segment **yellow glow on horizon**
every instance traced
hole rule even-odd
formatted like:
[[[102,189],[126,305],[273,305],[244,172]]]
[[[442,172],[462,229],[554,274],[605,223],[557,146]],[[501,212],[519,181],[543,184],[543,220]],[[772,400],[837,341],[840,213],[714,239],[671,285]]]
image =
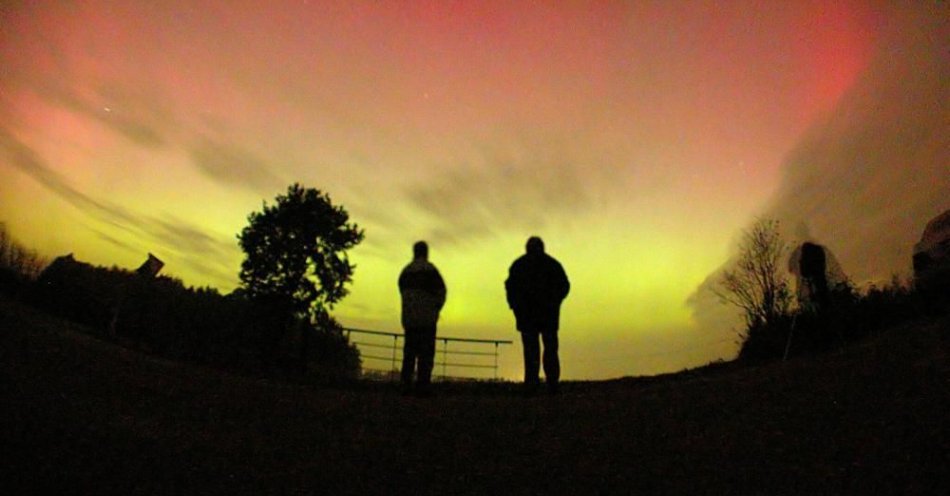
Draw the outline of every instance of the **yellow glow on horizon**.
[[[639,232],[619,233],[604,222],[580,233],[554,229],[545,237],[548,252],[562,263],[572,284],[571,293],[563,304],[562,322],[579,334],[595,333],[617,336],[631,332],[691,325],[690,311],[685,305],[686,298],[721,261],[722,253],[708,248],[716,240],[697,240],[693,243],[682,243],[658,233]],[[513,319],[507,305],[503,284],[510,264],[523,253],[526,235],[509,233],[462,248],[430,244],[430,260],[440,269],[448,288],[448,297],[439,326],[445,330],[460,326],[481,329],[484,334],[506,332],[513,327]],[[387,260],[361,257],[357,248],[352,259],[358,264],[352,294],[339,306],[339,313],[344,319],[371,320],[391,329],[399,329],[399,297],[395,282],[402,267],[410,261],[410,245],[397,247],[395,255]],[[360,314],[360,309],[377,308],[372,317]]]
[[[616,218],[649,218],[633,207],[608,206],[608,210],[552,221],[537,232],[497,232],[493,235],[451,245],[430,239],[430,259],[440,269],[448,286],[448,300],[438,328],[441,336],[516,340],[516,347],[505,350],[503,368],[506,378],[517,379],[520,353],[512,315],[507,306],[503,284],[512,261],[523,253],[525,238],[536,233],[546,240],[548,252],[563,263],[573,287],[562,308],[562,326],[566,345],[562,357],[572,377],[584,376],[584,364],[596,358],[583,347],[596,342],[620,352],[626,342],[639,339],[662,342],[693,326],[685,299],[724,257],[725,241],[715,237],[699,238],[686,220],[617,225]],[[228,244],[231,250],[223,254],[192,254],[183,247],[157,252],[166,263],[165,274],[180,278],[188,285],[215,287],[225,293],[237,287],[241,255],[235,236],[245,226],[247,213],[259,209],[261,200],[250,193],[236,196],[196,175],[174,176],[180,181],[192,181],[202,193],[202,201],[188,200],[189,189],[176,191],[166,185],[151,195],[142,189],[137,199],[124,192],[107,198],[117,204],[130,205],[134,213],[170,219],[178,218],[202,227],[202,232]],[[11,175],[17,185],[11,197],[20,213],[11,225],[14,234],[50,249],[49,258],[71,252],[85,262],[134,269],[153,248],[149,240],[140,233],[128,232],[90,216],[84,216],[58,198],[33,191],[41,188],[30,177]],[[367,240],[349,254],[357,266],[350,294],[332,312],[346,326],[400,332],[400,301],[396,283],[400,270],[411,259],[411,243],[419,237],[407,232],[398,242],[384,228],[354,215],[351,220],[367,229]],[[221,256],[222,275],[216,278],[195,270],[189,263],[198,258]],[[36,195],[39,208],[66,212],[29,222],[18,222],[30,218],[27,197]],[[391,210],[419,220],[414,232],[428,232],[425,218],[404,204],[393,204]],[[649,364],[671,364],[658,358],[638,361],[641,373],[666,370]],[[605,363],[599,376],[626,366],[620,361],[614,366]],[[135,211],[136,205],[162,205],[155,210]],[[684,217],[689,213],[669,208],[672,218]],[[68,247],[63,245],[61,234],[68,232]],[[58,245],[45,239],[61,239]]]

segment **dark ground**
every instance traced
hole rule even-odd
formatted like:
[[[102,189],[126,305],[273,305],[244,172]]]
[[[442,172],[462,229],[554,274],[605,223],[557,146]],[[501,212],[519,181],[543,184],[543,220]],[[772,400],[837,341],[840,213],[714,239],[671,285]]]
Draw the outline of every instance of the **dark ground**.
[[[566,383],[560,396],[522,398],[513,384],[439,384],[434,398],[404,398],[389,384],[362,384],[334,388],[281,384],[158,359],[93,339],[75,327],[5,300],[0,300],[0,489],[5,494],[386,494],[411,491],[423,494],[944,494],[950,482],[950,318],[926,319],[888,331],[842,352],[753,368],[727,365],[655,378]]]

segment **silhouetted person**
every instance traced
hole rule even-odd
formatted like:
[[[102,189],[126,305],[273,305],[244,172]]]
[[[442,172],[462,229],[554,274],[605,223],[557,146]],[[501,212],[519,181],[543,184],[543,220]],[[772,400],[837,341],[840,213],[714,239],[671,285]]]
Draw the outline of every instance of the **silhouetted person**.
[[[807,285],[808,293],[812,303],[818,311],[825,309],[830,305],[830,297],[827,278],[827,265],[825,251],[822,246],[808,242],[804,242],[801,247],[800,261],[800,265],[799,269],[802,281]]]
[[[564,269],[558,261],[545,253],[543,241],[538,237],[530,237],[526,245],[526,253],[514,261],[509,270],[509,275],[505,283],[507,301],[515,316],[517,329],[521,334],[523,346],[525,374],[524,379],[527,392],[532,394],[539,385],[540,338],[544,342],[543,365],[546,382],[551,393],[557,392],[560,373],[558,353],[558,338],[560,305],[571,289]]]
[[[402,301],[402,323],[405,333],[401,377],[404,393],[413,391],[413,376],[417,367],[416,390],[421,394],[426,394],[431,380],[435,348],[436,327],[440,311],[446,300],[446,289],[443,279],[435,266],[428,261],[428,245],[422,240],[413,245],[414,258],[401,272],[398,283]]]

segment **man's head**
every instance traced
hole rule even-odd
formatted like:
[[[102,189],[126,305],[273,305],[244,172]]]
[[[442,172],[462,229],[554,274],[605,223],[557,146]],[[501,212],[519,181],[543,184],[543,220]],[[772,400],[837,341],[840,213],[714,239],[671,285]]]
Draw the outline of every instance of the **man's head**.
[[[414,258],[419,259],[427,259],[428,255],[428,244],[424,241],[417,241],[413,246],[413,250]]]
[[[540,237],[533,236],[528,239],[526,246],[526,252],[530,254],[536,254],[544,253],[544,244]]]

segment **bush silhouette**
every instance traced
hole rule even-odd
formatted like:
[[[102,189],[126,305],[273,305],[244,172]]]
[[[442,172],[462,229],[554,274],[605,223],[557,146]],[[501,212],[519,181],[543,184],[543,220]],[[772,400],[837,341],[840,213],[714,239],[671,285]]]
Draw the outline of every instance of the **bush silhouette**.
[[[862,292],[836,267],[826,265],[824,246],[808,242],[791,254],[789,269],[799,275],[800,304],[794,309],[788,282],[779,262],[790,250],[778,231],[779,223],[773,220],[758,220],[743,236],[738,257],[731,268],[724,272],[717,292],[723,301],[741,309],[747,321],[738,357],[739,361],[755,363],[835,350],[874,334],[880,330],[916,317],[928,308],[928,300],[897,279],[882,287],[872,286]],[[808,256],[807,249],[821,250],[820,257]],[[821,277],[833,269],[837,272],[831,280]],[[802,290],[801,284],[811,285]]]
[[[847,281],[830,288],[827,304],[817,311],[811,307],[797,308],[786,315],[767,324],[754,325],[748,328],[739,353],[739,361],[756,363],[837,350],[870,337],[882,330],[919,317],[927,310],[927,300],[896,278],[883,287],[871,286],[863,292]]]

